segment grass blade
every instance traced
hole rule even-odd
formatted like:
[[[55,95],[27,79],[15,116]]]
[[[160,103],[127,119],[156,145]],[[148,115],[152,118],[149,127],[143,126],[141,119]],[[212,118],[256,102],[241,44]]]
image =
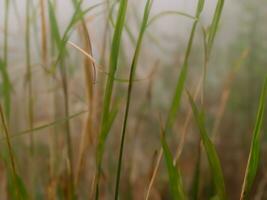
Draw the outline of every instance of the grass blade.
[[[218,197],[221,200],[225,200],[226,198],[225,188],[224,183],[224,179],[221,167],[220,161],[217,154],[216,150],[210,139],[206,130],[205,125],[203,113],[200,113],[197,108],[192,97],[189,93],[187,93],[188,95],[191,106],[193,113],[194,116],[197,123],[200,134],[201,139],[207,155],[214,183]]]
[[[28,196],[26,189],[22,180],[19,176],[17,172],[15,162],[15,158],[11,144],[11,143],[10,139],[9,134],[10,136],[7,123],[3,112],[2,106],[0,103],[0,116],[1,128],[3,128],[3,131],[5,135],[8,149],[9,157],[10,157],[12,177],[12,183],[14,180],[14,184],[16,189],[16,199],[25,200],[29,199]]]
[[[176,86],[174,94],[167,117],[166,123],[165,126],[165,131],[168,132],[171,130],[175,120],[178,111],[180,106],[181,97],[183,92],[186,79],[187,75],[188,65],[189,59],[191,52],[192,47],[195,34],[198,21],[197,19],[193,24],[191,30],[190,36],[188,42],[185,56],[182,67]],[[195,15],[196,20],[197,18],[198,20],[203,10],[205,2],[205,0],[199,0],[198,3]],[[152,187],[153,182],[151,182],[148,188]],[[159,160],[161,160],[162,156],[160,156]]]
[[[179,172],[179,170],[177,170],[173,162],[173,158],[171,154],[171,152],[169,148],[165,138],[165,134],[163,128],[161,128],[161,143],[163,151],[164,159],[165,157],[165,162],[167,166],[169,177],[169,179],[171,190],[173,197],[174,200],[184,200],[186,199],[186,195],[185,195],[182,183],[182,178]]]
[[[120,0],[120,5],[117,19],[113,37],[111,47],[109,70],[109,72],[110,76],[108,76],[106,84],[103,104],[103,109],[102,116],[101,125],[98,144],[97,147],[97,163],[98,173],[96,182],[97,188],[97,190],[98,191],[98,186],[100,172],[103,153],[104,151],[104,146],[108,133],[106,127],[106,123],[111,120],[110,119],[110,107],[113,90],[114,80],[117,69],[119,55],[121,39],[126,16],[126,12],[128,3],[128,0],[122,0],[121,2]],[[99,192],[96,192],[96,199],[98,199],[98,193]]]
[[[147,0],[144,12],[144,14],[139,34],[135,51],[131,66],[130,72],[130,76],[129,81],[127,93],[127,98],[123,123],[121,137],[120,149],[118,162],[117,173],[116,182],[115,195],[115,199],[117,200],[119,196],[119,189],[120,179],[122,160],[123,156],[124,142],[126,133],[128,118],[130,105],[133,85],[133,81],[135,76],[136,69],[139,57],[144,34],[147,26],[149,16],[152,5],[153,0]]]
[[[0,62],[1,71],[3,79],[3,95],[4,99],[5,113],[8,120],[9,118],[11,107],[11,84],[9,80],[10,80],[7,68],[8,68],[8,47],[9,43],[8,36],[9,26],[9,22],[10,0],[5,0],[4,13],[4,44],[3,57],[3,61],[2,65]]]
[[[7,69],[7,63],[4,61],[0,59],[0,71],[2,78],[2,85],[1,92],[3,96],[4,102],[5,112],[6,116],[9,116],[10,111],[10,107],[11,97],[10,95],[12,86],[10,80],[9,75]]]
[[[267,78],[266,78],[263,86],[260,98],[257,115],[255,127],[254,126],[253,136],[250,149],[249,157],[248,159],[246,171],[242,188],[241,197],[240,199],[243,200],[249,199],[249,194],[253,184],[257,171],[259,163],[260,155],[260,142],[261,130],[264,116],[265,106],[266,108],[267,92]]]
[[[198,20],[198,19],[191,15],[180,11],[164,11],[152,17],[149,21],[147,25],[148,26],[149,26],[154,23],[159,19],[165,16],[173,15],[182,16],[180,17],[185,17],[192,20]]]
[[[208,55],[210,54],[214,41],[216,33],[218,29],[219,24],[222,12],[224,5],[224,0],[218,0],[216,8],[212,22],[212,24],[211,24],[208,36],[208,43],[207,47]]]
[[[172,100],[171,106],[168,114],[167,119],[165,130],[168,131],[170,130],[173,124],[180,105],[181,98],[185,83],[187,75],[189,58],[190,56],[193,43],[193,41],[195,34],[198,21],[195,21],[193,24],[191,31],[190,37],[188,42],[185,56],[180,74],[177,82],[174,96]],[[196,12],[195,17],[197,20],[199,18],[202,11],[204,7],[205,0],[199,0]]]

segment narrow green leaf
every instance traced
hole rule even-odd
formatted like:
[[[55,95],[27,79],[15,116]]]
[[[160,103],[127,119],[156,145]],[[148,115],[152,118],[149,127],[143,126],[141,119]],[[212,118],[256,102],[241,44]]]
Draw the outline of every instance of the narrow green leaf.
[[[195,167],[194,175],[191,188],[191,192],[190,192],[192,200],[198,200],[199,196],[198,198],[199,190],[200,178],[201,162],[201,142],[199,142],[199,146],[197,155],[197,159]]]
[[[106,2],[102,2],[92,6],[84,10],[81,9],[81,3],[83,2],[82,0],[76,1],[74,14],[72,15],[71,19],[66,28],[64,32],[62,37],[61,37],[58,24],[52,2],[49,0],[49,16],[51,29],[52,37],[54,41],[56,44],[58,51],[58,55],[56,59],[56,61],[51,71],[53,72],[60,61],[67,53],[67,51],[66,46],[72,31],[75,29],[73,28],[78,22],[82,20],[87,13],[100,6]]]
[[[117,68],[121,39],[126,16],[126,12],[127,8],[128,0],[123,0],[121,1],[120,2],[120,6],[117,19],[114,33],[112,41],[110,57],[109,71],[109,75],[107,79],[105,90],[103,106],[102,118],[101,127],[99,138],[99,143],[97,149],[98,153],[96,154],[101,157],[97,158],[98,162],[98,167],[100,167],[102,158],[102,153],[99,152],[103,152],[104,144],[106,140],[107,136],[107,126],[106,124],[109,120],[110,116],[110,107],[113,90],[114,80]]]
[[[215,147],[212,143],[210,139],[206,130],[203,113],[200,113],[197,108],[192,97],[189,93],[187,93],[188,95],[192,110],[199,129],[201,139],[205,149],[208,159],[213,179],[217,194],[220,200],[225,200],[226,198],[224,179],[221,167],[220,161],[217,154]]]
[[[162,129],[161,139],[161,143],[163,151],[164,159],[165,157],[165,162],[167,166],[169,177],[170,184],[172,195],[174,200],[183,200],[187,199],[185,194],[184,191],[182,183],[182,178],[179,172],[173,163],[173,158],[167,143],[165,138],[165,134]]]
[[[53,40],[56,44],[58,48],[60,47],[61,39],[59,28],[56,16],[54,9],[53,3],[49,0],[48,3],[49,18],[50,22],[51,34]]]
[[[130,71],[130,75],[127,93],[127,101],[126,101],[124,117],[122,129],[121,138],[120,149],[118,163],[116,181],[115,196],[115,200],[119,199],[119,190],[120,178],[122,161],[124,145],[124,141],[126,133],[128,118],[132,92],[133,84],[134,79],[137,65],[139,58],[140,53],[143,39],[144,35],[147,25],[150,12],[152,5],[153,0],[147,0],[146,5],[144,10],[144,14],[139,34],[135,51],[132,62]]]
[[[26,135],[32,132],[34,132],[35,135],[37,132],[38,131],[55,126],[56,125],[61,124],[67,121],[77,117],[89,111],[82,111],[77,113],[76,113],[67,117],[60,119],[57,120],[47,124],[42,125],[35,127],[32,129],[30,129],[18,132],[18,133],[11,134],[9,137],[11,139],[16,138],[21,136]],[[4,138],[0,138],[0,142],[1,142],[7,139],[5,136]]]
[[[224,0],[218,0],[215,12],[213,16],[212,24],[211,25],[209,30],[208,39],[208,54],[210,54],[214,41],[216,33],[218,29],[219,24],[222,12],[224,5]]]
[[[181,97],[183,92],[186,79],[187,75],[189,58],[190,56],[193,43],[193,41],[195,34],[198,21],[194,21],[191,31],[190,37],[188,42],[185,56],[182,67],[176,86],[174,97],[173,97],[169,112],[167,118],[167,120],[165,130],[168,131],[170,130],[173,124],[175,119],[180,105]],[[196,19],[200,19],[199,18],[204,6],[205,0],[199,0],[198,3],[195,16]]]
[[[260,156],[260,142],[261,130],[263,121],[267,98],[267,78],[266,78],[263,86],[259,102],[257,116],[255,125],[253,133],[249,156],[245,175],[243,185],[242,187],[241,198],[243,200],[249,199],[249,194],[251,190],[254,181],[258,168]]]
[[[119,110],[119,107],[117,106],[116,105],[114,109],[110,112],[108,121],[105,124],[104,130],[103,133],[106,133],[102,135],[103,140],[102,138],[101,142],[100,140],[98,144],[98,149],[96,159],[97,157],[97,163],[98,163],[102,162],[98,159],[102,158],[104,149],[104,145],[105,145],[104,141],[106,141],[108,134],[111,128],[114,121],[115,120]]]
[[[173,15],[182,16],[180,17],[185,17],[192,20],[198,20],[198,19],[191,15],[184,12],[178,11],[164,11],[152,17],[147,24],[147,28],[148,27],[152,24],[156,22],[158,20],[165,16]]]
[[[20,200],[28,200],[29,198],[28,191],[27,193],[26,187],[23,181],[20,176],[16,175],[15,179],[18,190],[18,195]]]
[[[5,115],[8,116],[9,116],[10,112],[11,102],[11,91],[12,87],[9,76],[7,69],[7,67],[6,63],[2,60],[0,58],[0,71],[2,78],[2,87],[0,92],[2,92],[1,96],[3,96],[4,101]]]

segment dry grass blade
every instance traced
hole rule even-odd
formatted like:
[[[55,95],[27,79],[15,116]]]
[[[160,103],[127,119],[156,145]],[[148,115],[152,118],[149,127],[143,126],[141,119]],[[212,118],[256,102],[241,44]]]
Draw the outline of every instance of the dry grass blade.
[[[88,145],[92,144],[93,142],[93,125],[94,105],[93,107],[94,99],[94,82],[95,66],[94,62],[90,61],[92,60],[86,56],[85,56],[83,61],[84,65],[86,94],[87,99],[88,111],[88,112],[83,130],[82,129],[82,134],[80,142],[78,158],[77,170],[77,174],[75,180],[76,184],[77,182],[80,174],[82,162],[84,159],[85,153],[87,149]],[[91,55],[92,55],[92,48],[90,36],[86,23],[84,18],[82,16],[81,21],[81,25],[79,31],[81,37],[84,45],[84,51]],[[78,2],[79,1],[73,1],[74,5],[75,6],[73,7],[80,6]],[[80,12],[82,12],[80,7]]]

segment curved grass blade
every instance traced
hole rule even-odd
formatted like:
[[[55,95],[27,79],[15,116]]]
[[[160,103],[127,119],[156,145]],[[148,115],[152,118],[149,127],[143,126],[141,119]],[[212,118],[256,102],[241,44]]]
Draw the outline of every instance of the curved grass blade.
[[[181,98],[185,83],[187,75],[189,58],[190,56],[193,43],[193,41],[195,34],[198,21],[195,21],[193,24],[191,31],[190,37],[188,42],[185,56],[182,67],[176,86],[175,92],[167,118],[165,130],[168,131],[170,130],[173,124],[180,105]],[[199,0],[196,12],[195,18],[198,19],[204,7],[205,0]]]
[[[6,62],[0,59],[0,71],[2,78],[2,85],[1,92],[3,96],[4,102],[5,112],[6,116],[9,116],[10,112],[10,107],[11,97],[10,95],[12,87],[11,84],[9,76],[7,69],[7,65]]]
[[[53,39],[56,44],[58,51],[58,55],[56,59],[55,63],[52,69],[51,68],[52,73],[54,72],[57,65],[60,61],[62,59],[63,59],[67,52],[66,46],[71,32],[76,24],[83,19],[86,14],[96,8],[102,5],[104,2],[99,3],[88,8],[84,10],[81,10],[81,6],[82,0],[81,0],[75,4],[75,10],[73,15],[63,34],[63,36],[61,37],[58,24],[52,2],[49,0],[48,3],[50,24],[51,28],[52,36]]]
[[[15,161],[15,156],[12,147],[9,134],[10,135],[8,126],[3,112],[2,106],[0,103],[0,120],[1,128],[3,128],[3,131],[5,135],[8,149],[9,159],[10,157],[11,168],[12,178],[11,180],[14,185],[16,191],[15,192],[16,199],[22,200],[26,200],[29,199],[28,196],[25,186],[22,180],[19,176],[17,172]]]
[[[173,162],[173,158],[171,154],[171,152],[166,141],[165,137],[165,133],[162,127],[161,128],[161,143],[163,151],[164,159],[165,157],[165,162],[167,166],[168,171],[169,179],[172,195],[174,200],[183,200],[187,199],[183,188],[182,182],[182,178],[179,172],[175,166]]]
[[[52,127],[56,125],[60,124],[77,117],[83,114],[87,113],[87,111],[82,111],[80,112],[79,112],[64,118],[56,120],[56,121],[46,124],[35,127],[32,129],[25,130],[14,134],[12,134],[8,137],[11,139],[15,139],[15,138],[29,134],[32,132],[34,132],[35,135],[36,133],[36,132],[44,129]],[[0,138],[0,142],[5,141],[3,140],[7,140],[7,139],[5,136],[4,138]]]
[[[224,5],[224,0],[218,0],[215,12],[213,16],[212,25],[211,23],[210,29],[208,33],[208,46],[207,44],[208,55],[210,54],[214,41],[216,33],[218,29],[219,24],[222,12]]]
[[[154,23],[161,18],[165,16],[174,15],[185,17],[189,19],[197,21],[198,19],[191,15],[184,12],[178,11],[164,11],[152,17],[147,24],[147,27]]]
[[[202,150],[201,145],[201,141],[199,141],[197,156],[197,160],[195,166],[194,174],[190,192],[191,194],[191,196],[192,200],[198,200],[199,198],[199,191],[200,179],[201,163],[201,154]]]
[[[257,171],[259,163],[260,155],[260,142],[261,130],[263,121],[267,98],[267,78],[266,78],[263,86],[260,98],[257,115],[256,122],[254,129],[253,134],[248,161],[243,184],[242,188],[241,197],[240,199],[243,200],[249,199],[249,194],[251,190]]]
[[[188,67],[189,58],[190,56],[194,38],[198,21],[197,19],[193,24],[191,30],[190,36],[188,42],[186,52],[181,71],[178,78],[174,94],[167,117],[166,123],[164,129],[165,127],[165,132],[169,132],[172,128],[175,119],[180,106],[181,97],[184,89],[184,85],[186,80]],[[205,0],[199,0],[195,15],[196,20],[197,18],[198,20],[203,10],[205,2]],[[152,187],[152,181],[149,186]],[[159,160],[161,160],[162,156],[161,157],[160,155]]]
[[[133,85],[133,81],[134,79],[138,61],[141,49],[141,47],[144,35],[147,25],[150,12],[152,5],[153,0],[147,0],[144,12],[144,14],[140,30],[134,55],[132,62],[130,71],[130,75],[127,93],[127,99],[125,109],[124,119],[122,128],[121,139],[119,156],[118,163],[116,181],[115,196],[115,200],[119,199],[119,189],[120,179],[122,160],[123,157],[124,143],[126,133],[128,118],[130,105],[132,92]]]
[[[3,61],[2,65],[0,62],[1,68],[1,72],[3,79],[3,89],[4,105],[5,113],[8,120],[9,118],[11,107],[11,84],[8,71],[7,69],[8,67],[8,51],[9,41],[8,36],[9,26],[10,0],[5,0],[4,9],[4,38],[3,57]]]
[[[110,120],[110,106],[112,97],[114,82],[115,74],[116,74],[119,55],[120,46],[124,24],[125,23],[126,13],[128,2],[128,0],[122,0],[121,2],[120,0],[120,5],[117,19],[113,37],[112,41],[110,57],[109,72],[110,76],[108,76],[106,84],[104,98],[101,125],[98,144],[97,147],[97,160],[98,174],[100,173],[102,158],[104,150],[105,141],[106,141],[109,130],[106,127],[108,126],[106,125]],[[98,181],[99,176],[97,176],[97,189],[98,187]]]
[[[221,167],[220,161],[217,154],[215,147],[211,141],[206,130],[205,125],[203,113],[200,113],[197,108],[191,95],[187,92],[192,110],[199,129],[201,139],[207,155],[209,164],[211,171],[213,179],[213,180],[216,190],[217,195],[220,200],[224,200],[227,199],[226,196],[225,190],[224,179]]]

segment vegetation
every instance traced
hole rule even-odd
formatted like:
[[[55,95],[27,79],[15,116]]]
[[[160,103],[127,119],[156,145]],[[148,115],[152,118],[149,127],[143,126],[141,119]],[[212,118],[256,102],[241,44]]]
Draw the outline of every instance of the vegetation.
[[[138,2],[125,0],[117,1],[100,1],[88,2],[81,0],[66,1],[66,7],[54,0],[0,0],[2,15],[0,26],[1,45],[0,64],[0,199],[116,199],[173,199],[177,200],[196,199],[267,199],[267,171],[262,153],[266,153],[266,125],[267,77],[264,36],[265,30],[260,29],[264,24],[264,9],[257,10],[260,4],[256,2],[240,1],[250,20],[245,19],[242,13],[239,21],[243,28],[237,29],[230,42],[222,41],[220,34],[225,31],[227,7],[224,0],[217,0],[212,7],[206,0],[198,0],[193,6],[196,12],[182,11],[177,9],[156,11],[158,1],[146,0]],[[168,23],[176,22],[176,26],[166,29],[162,20]],[[176,33],[184,28],[184,34]],[[16,22],[18,27],[14,29]]]

